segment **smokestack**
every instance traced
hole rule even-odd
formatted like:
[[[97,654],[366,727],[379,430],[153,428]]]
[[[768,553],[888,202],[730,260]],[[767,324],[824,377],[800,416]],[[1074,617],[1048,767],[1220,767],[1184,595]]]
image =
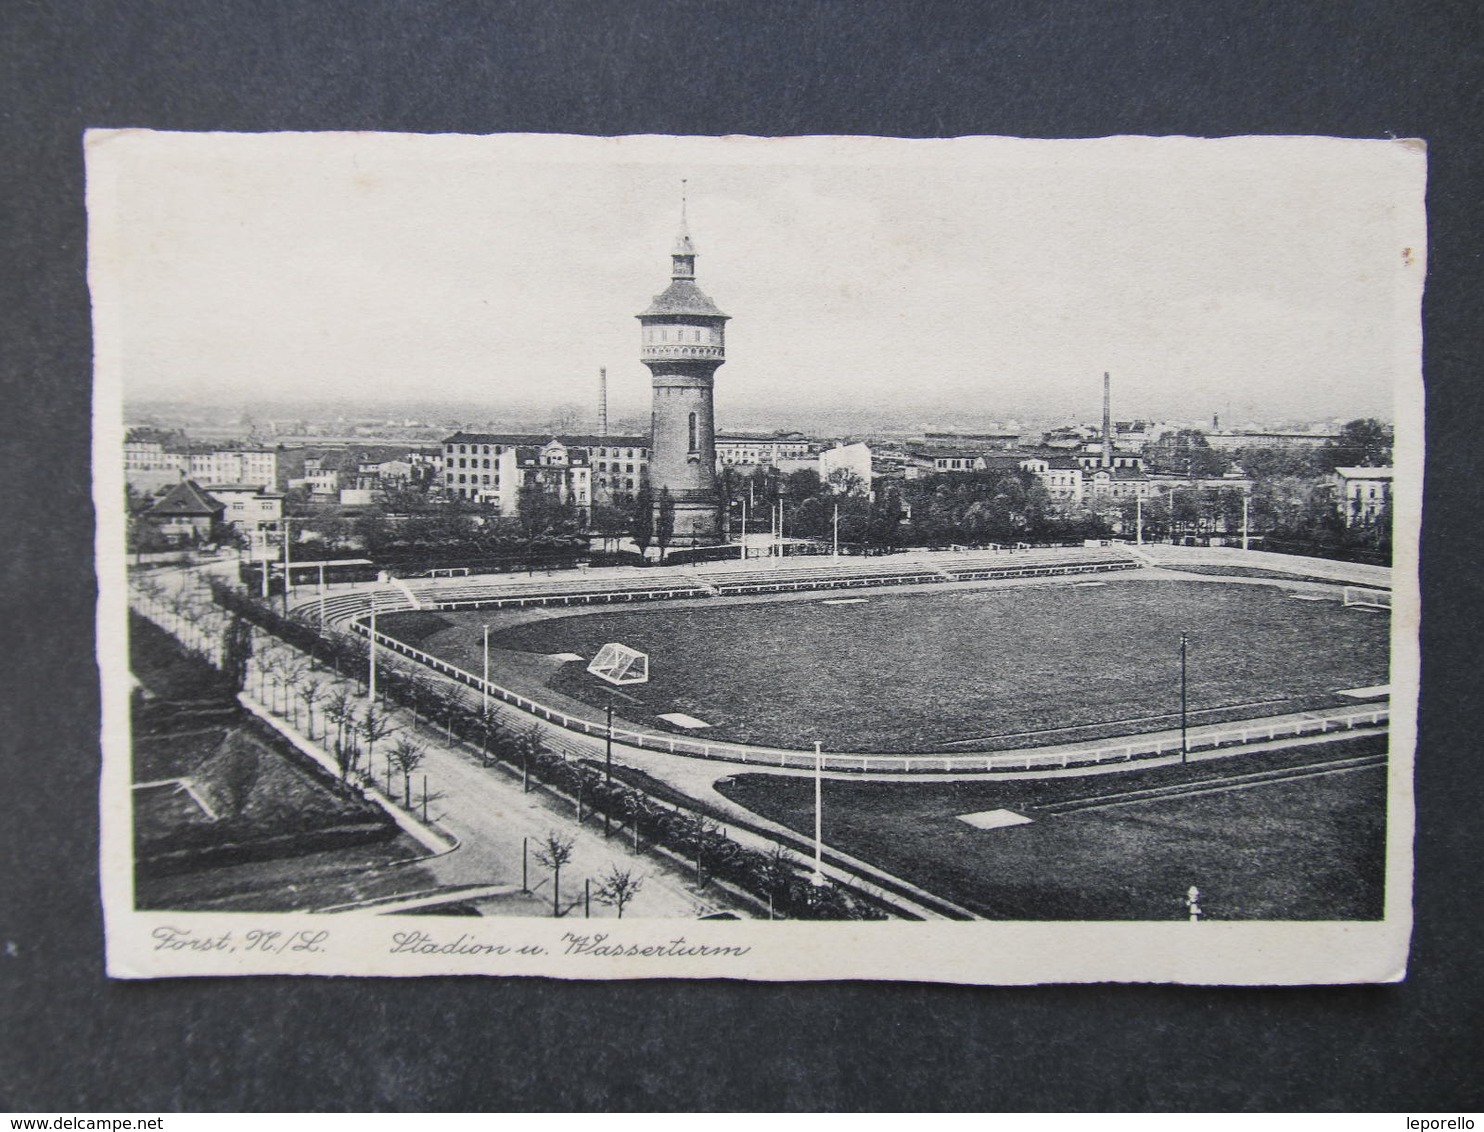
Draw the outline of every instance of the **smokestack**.
[[[598,415],[598,435],[605,438],[608,434],[608,412],[606,367],[601,367],[600,371]]]
[[[1110,384],[1110,374],[1105,371],[1103,389],[1103,437],[1102,466],[1107,468],[1112,466],[1113,435],[1111,417]]]

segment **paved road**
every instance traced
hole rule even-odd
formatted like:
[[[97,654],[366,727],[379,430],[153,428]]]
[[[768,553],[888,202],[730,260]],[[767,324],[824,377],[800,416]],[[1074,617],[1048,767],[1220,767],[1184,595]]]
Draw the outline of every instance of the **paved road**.
[[[458,839],[458,848],[423,863],[442,884],[452,886],[521,886],[523,847],[529,849],[528,877],[533,896],[495,899],[481,904],[492,914],[551,915],[552,873],[535,859],[536,848],[552,833],[573,841],[573,855],[561,874],[561,906],[565,916],[582,916],[585,880],[596,890],[613,868],[627,869],[643,879],[640,891],[624,911],[625,918],[692,918],[722,910],[746,917],[750,913],[710,885],[700,894],[691,889],[688,870],[645,851],[635,858],[629,841],[616,832],[610,840],[603,837],[600,818],[590,817],[579,827],[571,805],[538,788],[523,792],[518,776],[502,768],[482,768],[478,753],[444,741],[442,734],[421,725],[414,729],[410,713],[398,710],[390,714],[395,730],[376,744],[376,781],[385,787],[385,754],[401,735],[413,735],[426,746],[425,762],[413,775],[414,808],[419,816],[423,775],[433,796],[427,811],[434,828]],[[174,585],[191,585],[188,574],[160,571],[155,576]],[[593,917],[617,914],[596,900],[590,905]],[[250,694],[259,686],[256,671],[250,667],[246,688]],[[337,684],[331,673],[321,673],[328,694]],[[394,774],[394,796],[403,797],[402,776]],[[354,691],[353,681],[341,681],[337,685]],[[273,647],[286,651],[289,647],[278,641]]]

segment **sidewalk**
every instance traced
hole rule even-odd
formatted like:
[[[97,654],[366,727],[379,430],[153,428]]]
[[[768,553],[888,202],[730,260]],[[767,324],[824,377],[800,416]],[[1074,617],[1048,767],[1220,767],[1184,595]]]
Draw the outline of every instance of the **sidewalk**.
[[[405,796],[403,775],[394,768],[388,785],[386,751],[404,734],[425,745],[425,761],[411,774],[414,817],[420,818],[424,778],[428,788],[427,825],[458,842],[456,847],[424,862],[442,885],[521,888],[523,852],[531,897],[488,902],[484,910],[495,914],[548,915],[551,910],[551,871],[537,861],[536,854],[550,833],[572,841],[572,858],[561,871],[560,905],[564,915],[582,916],[585,881],[596,891],[612,869],[626,869],[643,878],[642,888],[625,910],[625,918],[692,918],[723,910],[745,915],[713,887],[696,894],[676,867],[645,852],[636,857],[618,829],[609,840],[602,836],[600,816],[588,814],[579,828],[574,808],[533,782],[529,794],[522,791],[518,774],[502,766],[481,767],[478,755],[421,722],[414,729],[409,711],[393,708],[383,717],[393,721],[394,731],[376,742],[371,777],[376,789],[398,802]],[[328,688],[355,691],[355,682],[322,672]],[[612,909],[594,900],[590,910],[594,917],[616,915]],[[272,723],[292,731],[289,721],[274,716]],[[255,667],[250,667],[249,682],[257,681]]]

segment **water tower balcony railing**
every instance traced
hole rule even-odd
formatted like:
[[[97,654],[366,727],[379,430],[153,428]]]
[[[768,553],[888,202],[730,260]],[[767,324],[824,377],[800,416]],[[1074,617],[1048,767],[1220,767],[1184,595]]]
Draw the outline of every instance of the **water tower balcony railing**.
[[[656,360],[724,360],[724,347],[711,345],[659,344],[647,344],[642,347],[641,360],[645,361]]]

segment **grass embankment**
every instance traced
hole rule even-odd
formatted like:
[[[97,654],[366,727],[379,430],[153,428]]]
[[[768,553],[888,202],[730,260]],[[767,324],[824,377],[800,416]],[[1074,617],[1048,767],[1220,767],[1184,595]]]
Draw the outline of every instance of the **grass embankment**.
[[[946,783],[825,780],[823,813],[825,842],[992,918],[1024,920],[1170,920],[1186,915],[1182,899],[1192,883],[1201,889],[1206,915],[1218,919],[1376,919],[1382,916],[1386,801],[1383,736],[1124,773],[1031,780],[975,780]],[[745,773],[717,784],[723,795],[803,834],[813,834],[813,780],[805,778]],[[1031,824],[978,830],[958,817],[999,808],[1031,818]]]
[[[173,638],[142,618],[131,618],[130,665],[142,688],[132,703],[133,782],[160,784],[134,790],[136,895],[139,907],[231,906],[244,900],[254,908],[317,906],[347,870],[369,871],[412,857],[417,851],[385,813],[299,755],[270,728],[239,708],[230,685],[213,668],[186,653]]]

